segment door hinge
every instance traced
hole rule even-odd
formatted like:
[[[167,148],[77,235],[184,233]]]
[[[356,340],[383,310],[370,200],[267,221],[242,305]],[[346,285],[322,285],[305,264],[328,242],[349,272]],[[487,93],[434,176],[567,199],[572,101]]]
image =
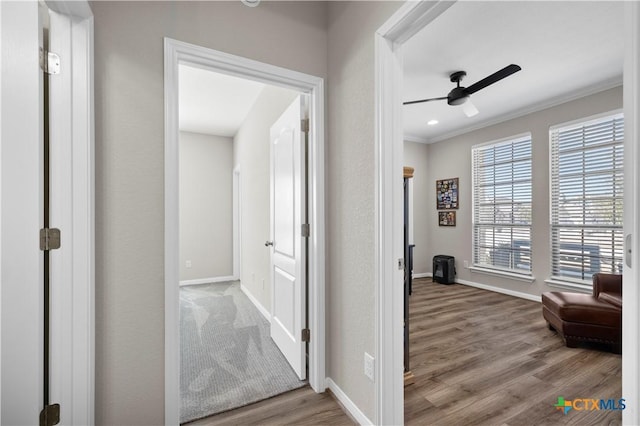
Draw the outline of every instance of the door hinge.
[[[42,70],[46,73],[52,75],[56,75],[60,73],[60,57],[55,53],[46,51],[40,47],[40,65]]]
[[[308,224],[302,224],[301,229],[302,237],[310,237],[310,225]]]
[[[398,268],[399,270],[403,270],[405,266],[405,263],[403,258],[399,258],[401,259],[398,259]]]
[[[301,336],[302,342],[309,342],[310,340],[310,329],[306,328],[302,330]]]
[[[309,132],[309,120],[308,118],[306,119],[302,119],[301,122],[301,131],[306,133]]]
[[[52,404],[44,407],[44,408],[40,413],[40,417],[39,426],[52,426],[57,425],[60,421],[60,404]]]
[[[40,250],[46,251],[51,250],[59,249],[61,245],[61,241],[60,230],[56,228],[44,228],[40,230]]]

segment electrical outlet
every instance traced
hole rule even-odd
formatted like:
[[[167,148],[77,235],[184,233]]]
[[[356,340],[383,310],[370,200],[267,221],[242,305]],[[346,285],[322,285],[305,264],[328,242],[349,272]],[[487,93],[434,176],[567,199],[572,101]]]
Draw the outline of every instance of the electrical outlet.
[[[372,381],[374,381],[374,375],[375,361],[373,357],[369,354],[365,352],[364,355],[364,374]]]
[[[464,260],[464,268],[469,268],[469,264],[468,260]]]
[[[186,260],[185,264],[186,268],[191,268],[192,266],[192,261],[190,260]]]

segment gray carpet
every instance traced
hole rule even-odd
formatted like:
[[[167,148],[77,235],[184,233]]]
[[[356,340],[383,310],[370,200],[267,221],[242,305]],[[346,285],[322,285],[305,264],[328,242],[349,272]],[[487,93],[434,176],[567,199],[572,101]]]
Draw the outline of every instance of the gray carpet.
[[[270,337],[270,325],[241,290],[238,281],[184,287],[180,289],[181,352],[181,423],[190,421],[249,404],[302,386],[306,383],[300,380]]]

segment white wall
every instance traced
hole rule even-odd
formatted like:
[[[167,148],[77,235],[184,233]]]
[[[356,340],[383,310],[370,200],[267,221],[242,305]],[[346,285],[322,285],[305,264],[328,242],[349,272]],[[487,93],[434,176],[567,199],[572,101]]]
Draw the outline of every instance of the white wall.
[[[328,136],[326,161],[327,199],[327,251],[326,255],[327,273],[327,344],[328,374],[369,419],[375,419],[375,385],[363,373],[363,352],[375,355],[375,303],[376,297],[375,268],[375,185],[374,68],[374,33],[402,3],[398,2],[341,2],[329,2],[329,21]]]
[[[180,131],[179,147],[180,237],[180,281],[233,276],[233,221],[232,200],[233,138]],[[191,267],[186,266],[187,261],[191,261]]]
[[[550,276],[549,248],[550,244],[549,207],[549,126],[617,109],[622,107],[622,88],[618,87],[525,116],[459,136],[434,144],[428,145],[428,159],[429,181],[435,184],[435,180],[444,178],[459,177],[459,187],[460,207],[457,211],[457,225],[453,227],[439,227],[435,202],[428,203],[427,208],[429,244],[428,258],[441,253],[456,257],[457,278],[463,280],[484,284],[533,295],[538,295],[551,289],[543,282]],[[471,176],[471,147],[477,144],[520,134],[531,131],[532,137],[533,174],[532,191],[532,267],[535,280],[532,284],[470,271],[462,266],[464,260],[472,261],[472,199]],[[426,194],[433,200],[435,189]]]
[[[168,37],[326,78],[327,55],[326,4],[313,2],[263,2],[256,8],[245,7],[240,1],[218,2],[122,2],[98,1],[91,4],[95,21],[96,176],[96,424],[118,424],[155,425],[164,423],[164,119],[163,92],[163,37]]]
[[[413,215],[412,228],[414,248],[413,269],[414,274],[422,274],[431,271],[431,259],[427,256],[430,251],[428,247],[429,241],[428,235],[429,219],[426,213],[434,201],[432,195],[433,189],[436,183],[431,184],[429,179],[428,166],[428,145],[420,143],[404,141],[404,165],[409,166],[414,168],[414,176],[411,180],[412,187],[413,207]]]
[[[272,86],[265,86],[234,138],[234,166],[240,168],[241,206],[241,282],[266,310],[271,312],[270,249],[264,244],[270,237],[270,128],[299,93]]]

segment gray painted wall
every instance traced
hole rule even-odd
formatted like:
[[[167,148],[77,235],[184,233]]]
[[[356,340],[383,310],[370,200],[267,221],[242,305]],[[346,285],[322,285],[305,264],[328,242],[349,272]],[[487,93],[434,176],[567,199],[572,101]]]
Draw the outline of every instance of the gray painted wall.
[[[169,37],[322,77],[327,76],[327,51],[326,4],[313,2],[263,2],[256,8],[245,7],[240,1],[220,2],[120,2],[96,1],[91,4],[95,26],[96,249],[96,424],[119,424],[156,425],[164,423],[164,148],[163,37]],[[339,346],[339,341],[328,341],[329,346]]]
[[[179,153],[180,228],[179,233],[180,281],[233,276],[233,219],[232,198],[233,138],[186,132],[180,132]],[[186,266],[187,261],[191,261],[191,267]]]
[[[438,254],[444,254],[456,256],[457,279],[489,285],[533,295],[538,295],[551,289],[544,282],[550,275],[549,249],[550,245],[549,206],[549,126],[574,120],[617,109],[622,107],[622,88],[618,87],[502,123],[429,145],[427,158],[429,181],[435,185],[435,180],[445,178],[460,177],[459,187],[460,207],[457,213],[457,227],[438,227],[436,203],[428,203],[427,208],[429,244],[428,259]],[[478,144],[520,134],[531,131],[532,137],[533,174],[532,191],[533,200],[532,223],[532,267],[535,281],[530,283],[474,272],[463,267],[464,260],[472,261],[472,204],[471,171],[471,146]],[[433,199],[435,195],[433,189],[428,195]]]
[[[375,140],[374,33],[403,2],[329,2],[329,14],[328,140],[326,161],[327,237],[327,344],[328,374],[371,421],[375,418],[375,385],[363,373],[363,353],[375,354],[375,306],[376,294],[375,271]]]
[[[299,93],[272,86],[266,86],[261,92],[251,110],[234,138],[234,165],[240,169],[241,203],[241,257],[242,261],[240,280],[250,293],[271,313],[271,292],[270,251],[264,244],[270,237],[270,128]]]
[[[413,274],[422,274],[431,271],[431,259],[427,256],[430,251],[428,247],[430,241],[428,232],[429,226],[429,219],[426,213],[435,203],[433,196],[433,191],[436,183],[431,184],[429,179],[428,158],[428,151],[429,147],[427,144],[405,141],[404,144],[404,165],[409,166],[414,168],[414,176],[412,180],[413,192],[413,230],[414,255]]]

